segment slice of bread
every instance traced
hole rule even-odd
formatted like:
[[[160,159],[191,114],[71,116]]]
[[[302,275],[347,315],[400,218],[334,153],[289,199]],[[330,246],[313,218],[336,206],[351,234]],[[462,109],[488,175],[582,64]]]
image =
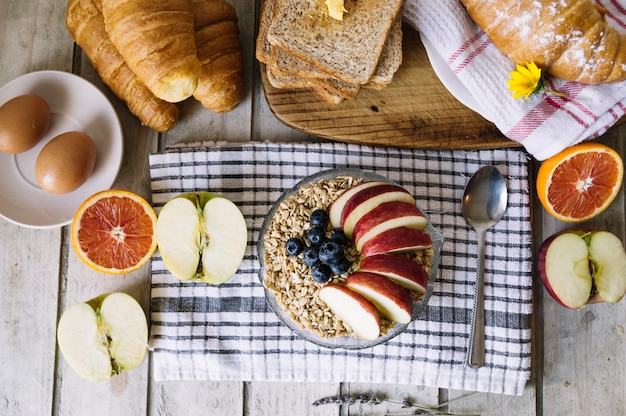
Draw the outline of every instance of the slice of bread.
[[[394,75],[401,65],[403,57],[402,44],[403,37],[401,16],[399,14],[391,28],[384,48],[378,64],[375,71],[369,81],[363,86],[369,88],[382,89],[392,81]]]
[[[343,21],[337,21],[329,17],[322,0],[288,0],[276,5],[267,36],[269,43],[282,48],[291,54],[319,68],[334,77],[353,84],[366,84],[370,80],[376,69],[392,25],[399,15],[403,0],[347,0],[345,4],[346,12]]]
[[[333,104],[339,104],[345,99],[333,90],[327,88],[321,83],[315,83],[308,79],[296,76],[282,76],[274,74],[272,70],[269,66],[264,66],[269,83],[275,88],[282,89],[310,89],[326,101]]]
[[[268,63],[272,54],[272,46],[269,42],[267,36],[270,24],[274,16],[274,9],[276,1],[274,0],[262,0],[260,8],[260,16],[259,27],[257,36],[255,53],[257,60],[263,63]]]

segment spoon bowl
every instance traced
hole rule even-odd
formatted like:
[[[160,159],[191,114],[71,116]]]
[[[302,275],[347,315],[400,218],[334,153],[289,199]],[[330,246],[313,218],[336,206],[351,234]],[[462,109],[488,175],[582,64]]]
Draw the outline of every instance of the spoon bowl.
[[[484,363],[484,272],[485,238],[486,231],[502,219],[507,208],[508,194],[507,187],[503,176],[495,166],[483,166],[470,179],[466,185],[461,204],[462,214],[466,221],[475,231],[477,235],[478,247],[477,272],[475,285],[474,310],[472,317],[470,339],[467,352],[467,361],[469,366],[475,368],[481,367]]]

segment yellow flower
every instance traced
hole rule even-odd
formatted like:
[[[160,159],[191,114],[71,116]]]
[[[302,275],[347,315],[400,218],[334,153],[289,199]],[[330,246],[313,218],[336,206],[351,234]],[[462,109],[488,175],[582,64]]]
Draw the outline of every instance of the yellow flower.
[[[518,64],[516,66],[516,70],[510,73],[511,79],[506,82],[509,86],[509,90],[513,92],[513,98],[518,99],[522,97],[526,100],[531,95],[539,92],[544,89],[544,83],[542,70],[533,62],[528,62],[525,66]]]

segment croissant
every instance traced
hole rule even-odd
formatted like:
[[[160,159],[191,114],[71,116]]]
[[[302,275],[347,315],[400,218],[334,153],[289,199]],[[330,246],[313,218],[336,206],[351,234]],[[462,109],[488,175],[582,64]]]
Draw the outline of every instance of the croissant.
[[[197,54],[201,67],[197,87],[193,95],[206,108],[216,112],[227,112],[232,110],[240,103],[243,93],[243,61],[238,29],[236,12],[232,5],[223,0],[193,0],[193,10],[195,18],[195,39]]]
[[[606,21],[604,8],[588,0],[461,0],[471,17],[484,31],[496,47],[516,63],[533,62],[554,76],[569,81],[575,81],[588,84],[626,80],[626,34],[620,33]]]
[[[66,26],[73,39],[82,49],[89,59],[103,81],[112,91],[116,96],[125,101],[130,111],[139,118],[143,124],[160,132],[168,131],[175,126],[178,118],[178,109],[174,104],[166,102],[154,96],[150,91],[135,75],[110,40],[105,30],[104,22],[100,7],[100,0],[68,0],[66,12]]]
[[[112,42],[131,68],[139,78],[157,97],[170,102],[179,102],[191,96],[196,89],[200,66],[196,53],[194,34],[194,18],[191,0],[170,0],[166,1],[148,0],[102,0],[102,10],[106,30]]]

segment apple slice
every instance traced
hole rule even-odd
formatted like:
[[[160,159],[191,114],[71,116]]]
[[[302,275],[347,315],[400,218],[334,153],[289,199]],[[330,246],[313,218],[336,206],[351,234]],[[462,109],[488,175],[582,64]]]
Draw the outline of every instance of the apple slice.
[[[372,302],[381,314],[393,322],[405,324],[410,322],[412,317],[412,300],[407,290],[384,276],[377,274],[365,272],[355,272],[348,277],[345,282],[346,287],[358,293]]]
[[[352,329],[357,337],[367,340],[374,340],[379,337],[381,321],[379,312],[371,302],[362,296],[344,286],[332,283],[325,286],[319,291],[319,298],[326,303],[336,316]]]
[[[400,254],[390,254],[381,254],[362,258],[358,271],[374,273],[385,276],[406,289],[420,293],[426,293],[429,277],[425,269],[419,264],[412,260]]]
[[[329,221],[335,229],[341,228],[341,217],[346,203],[358,192],[364,189],[375,186],[386,184],[389,182],[379,181],[372,181],[370,182],[363,182],[347,189],[340,193],[330,206],[329,209]]]
[[[124,293],[117,292],[103,295],[83,303],[78,303],[66,309],[60,318],[57,330],[57,339],[61,353],[72,369],[82,378],[89,381],[100,382],[122,372],[136,368],[143,360],[147,352],[148,340],[148,329],[146,316],[142,308],[134,298]]]
[[[365,215],[383,203],[395,201],[401,201],[415,205],[416,202],[412,195],[405,189],[397,185],[386,183],[387,184],[378,185],[363,189],[352,196],[346,203],[341,216],[341,226],[345,235],[349,238],[353,238],[353,229],[357,222]]]
[[[429,234],[421,230],[404,227],[396,227],[382,232],[371,238],[364,244],[361,250],[362,257],[366,257],[388,253],[399,253],[413,251],[421,249],[426,249],[432,247],[432,240]]]
[[[612,233],[605,231],[597,231],[591,233],[589,240],[589,256],[594,266],[594,283],[596,292],[592,297],[589,302],[597,302],[602,301],[612,303],[620,301],[626,293],[626,254],[622,243],[620,239]]]
[[[413,204],[400,201],[393,201],[381,204],[363,216],[355,225],[353,231],[353,237],[356,249],[360,251],[364,243],[374,236],[389,229],[399,227],[405,227],[419,229],[423,230],[426,226],[428,221],[418,208]]]
[[[196,192],[181,195],[170,200],[162,207],[157,220],[157,244],[164,263],[169,272],[180,280],[195,280],[212,284],[220,284],[228,280],[237,272],[243,259],[247,244],[247,228],[245,220],[239,208],[231,201],[216,194],[205,192]]]

